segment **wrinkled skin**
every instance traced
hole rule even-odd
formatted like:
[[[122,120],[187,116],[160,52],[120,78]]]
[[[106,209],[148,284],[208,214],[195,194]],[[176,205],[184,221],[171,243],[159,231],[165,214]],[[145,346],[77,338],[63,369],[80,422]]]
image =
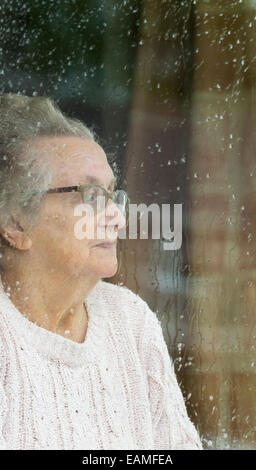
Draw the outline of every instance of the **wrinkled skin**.
[[[5,291],[10,286],[10,298],[17,308],[30,320],[45,328],[78,342],[84,341],[87,329],[88,317],[83,302],[100,278],[112,277],[117,270],[116,242],[110,249],[96,246],[101,241],[106,239],[106,227],[108,236],[112,240],[117,238],[117,232],[125,223],[125,218],[114,203],[109,199],[107,206],[113,205],[110,216],[106,210],[93,217],[87,217],[88,223],[97,228],[98,238],[78,240],[74,233],[74,226],[78,219],[74,214],[74,208],[82,203],[80,193],[68,193],[46,194],[43,199],[41,212],[37,223],[32,229],[21,231],[18,226],[25,227],[24,221],[19,219],[18,224],[2,227],[1,233],[13,249],[8,254],[8,266],[2,275],[2,280]],[[55,172],[50,188],[86,184],[88,175],[97,178],[100,184],[109,191],[113,190],[113,173],[102,148],[94,141],[77,137],[60,137],[48,138],[44,137],[30,143],[30,150],[46,155]]]

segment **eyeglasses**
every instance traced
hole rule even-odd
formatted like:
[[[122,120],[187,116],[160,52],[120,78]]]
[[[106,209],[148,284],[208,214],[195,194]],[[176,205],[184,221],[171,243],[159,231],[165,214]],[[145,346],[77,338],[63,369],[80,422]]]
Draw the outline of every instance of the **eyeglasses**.
[[[110,198],[116,204],[121,212],[126,213],[129,200],[129,198],[126,192],[122,190],[116,190],[111,193],[101,186],[96,184],[86,184],[86,185],[52,188],[47,191],[47,193],[79,192],[81,193],[82,202],[85,204],[89,204],[92,208],[101,211],[105,209],[108,201]]]

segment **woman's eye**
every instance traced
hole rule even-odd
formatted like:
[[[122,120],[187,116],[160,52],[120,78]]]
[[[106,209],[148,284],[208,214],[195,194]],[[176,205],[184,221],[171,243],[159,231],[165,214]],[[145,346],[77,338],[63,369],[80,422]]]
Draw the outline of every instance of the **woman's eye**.
[[[90,202],[95,202],[97,199],[97,191],[95,191],[91,192],[87,197],[87,200]]]

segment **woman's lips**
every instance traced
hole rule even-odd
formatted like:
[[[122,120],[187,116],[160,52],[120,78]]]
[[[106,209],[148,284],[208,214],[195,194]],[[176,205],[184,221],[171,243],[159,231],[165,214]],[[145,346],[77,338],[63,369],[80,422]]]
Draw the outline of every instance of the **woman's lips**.
[[[95,245],[97,247],[109,249],[116,247],[116,242],[104,242],[106,243],[102,243]]]

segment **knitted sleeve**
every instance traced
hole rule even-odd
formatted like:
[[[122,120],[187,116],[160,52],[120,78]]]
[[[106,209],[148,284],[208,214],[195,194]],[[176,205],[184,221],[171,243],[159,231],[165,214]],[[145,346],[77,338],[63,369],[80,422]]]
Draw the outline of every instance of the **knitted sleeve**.
[[[170,358],[168,350],[163,335],[161,324],[155,313],[150,310],[147,305],[142,344],[143,354],[145,360],[146,372],[149,389],[149,398],[152,420],[154,445],[154,449],[181,450],[203,450],[202,445],[198,434],[193,424],[188,416],[183,396],[175,375],[174,366]]]
[[[1,343],[1,337],[0,339],[0,450],[5,450],[7,449],[4,437],[3,436],[3,426],[5,418],[6,412],[6,405],[7,407],[6,399],[6,395],[3,386],[3,380],[5,365],[5,360],[4,349]]]

